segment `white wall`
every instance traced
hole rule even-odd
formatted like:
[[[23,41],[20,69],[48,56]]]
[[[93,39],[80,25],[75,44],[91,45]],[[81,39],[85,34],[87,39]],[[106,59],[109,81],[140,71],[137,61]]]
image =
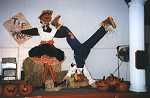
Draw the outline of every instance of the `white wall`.
[[[8,33],[3,26],[3,22],[18,12],[22,12],[27,18],[29,22],[34,26],[32,27],[37,27],[39,23],[39,21],[37,17],[39,16],[42,10],[49,9],[54,10],[54,11],[62,16],[63,23],[68,26],[81,42],[83,42],[89,38],[97,29],[99,26],[100,21],[104,20],[109,15],[113,16],[117,23],[117,29],[112,33],[107,34],[92,50],[87,60],[87,65],[86,65],[90,71],[94,79],[95,78],[102,78],[103,75],[107,75],[112,72],[114,71],[117,66],[116,49],[117,46],[123,44],[128,44],[128,8],[124,0],[1,0],[0,3],[0,10],[1,14],[0,21],[0,35],[1,33],[0,40],[0,54],[1,58],[7,56],[11,55],[12,53],[17,57],[18,61],[18,65],[22,66],[22,62],[24,58],[28,56],[28,50],[36,45],[35,43],[39,40],[38,37],[35,37],[23,44],[24,45],[19,46]],[[63,70],[69,69],[68,68],[70,63],[72,62],[73,58],[73,53],[72,51],[65,41],[65,39],[58,39],[59,45],[57,46],[65,51],[65,54],[67,58],[63,65]],[[120,70],[121,70],[121,76],[127,80],[129,79],[128,64],[129,63],[123,63],[123,64]],[[1,53],[6,49],[12,49],[12,48],[9,47],[14,47],[13,49],[17,48],[19,52],[5,52]]]

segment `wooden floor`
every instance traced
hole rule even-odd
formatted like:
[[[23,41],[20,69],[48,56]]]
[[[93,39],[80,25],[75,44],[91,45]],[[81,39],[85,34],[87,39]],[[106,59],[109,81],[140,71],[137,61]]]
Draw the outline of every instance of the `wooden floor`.
[[[52,92],[45,92],[43,89],[39,88],[37,89],[35,89],[31,95],[25,97],[18,95],[15,97],[7,97],[10,98],[150,98],[150,93],[146,92],[148,93],[143,93],[127,92],[114,92],[110,91],[104,92],[98,90],[94,88],[83,88],[77,89],[69,88],[63,89],[57,92],[56,91]],[[0,98],[8,98],[5,96],[1,96]]]

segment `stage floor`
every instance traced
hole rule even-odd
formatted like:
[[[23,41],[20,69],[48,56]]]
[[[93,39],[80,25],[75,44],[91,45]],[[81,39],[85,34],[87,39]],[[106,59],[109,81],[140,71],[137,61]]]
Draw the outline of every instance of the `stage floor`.
[[[21,96],[19,95],[15,97],[7,97],[10,98],[150,98],[150,92],[142,93],[129,92],[125,92],[107,91],[108,92],[104,91],[106,92],[102,91],[97,90],[99,89],[91,88],[79,88],[81,89],[77,88],[65,88],[61,90],[56,92],[57,91],[53,91],[49,92],[51,91],[47,92],[43,90],[45,89],[39,88],[35,89],[34,90],[31,95],[30,95],[26,97]],[[4,96],[2,97],[0,97],[1,98],[8,98]]]

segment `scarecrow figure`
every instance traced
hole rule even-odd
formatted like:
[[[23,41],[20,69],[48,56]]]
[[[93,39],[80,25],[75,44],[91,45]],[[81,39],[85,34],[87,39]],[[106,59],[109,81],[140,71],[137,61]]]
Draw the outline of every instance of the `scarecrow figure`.
[[[78,74],[79,73],[83,72],[83,73],[87,78],[89,80],[89,84],[94,87],[96,86],[95,84],[95,80],[93,79],[92,78],[89,72],[85,66],[84,67],[85,63],[85,62],[92,48],[97,44],[99,40],[103,38],[106,33],[107,35],[107,32],[111,32],[112,30],[116,28],[116,25],[112,17],[111,16],[107,17],[104,21],[102,21],[98,30],[87,40],[83,43],[79,43],[81,42],[78,40],[70,29],[62,24],[60,20],[60,15],[57,16],[53,19],[51,23],[57,30],[55,35],[54,36],[54,37],[59,38],[66,38],[66,40],[70,46],[71,48],[74,52],[74,57],[76,64],[76,66],[72,66],[70,70],[68,72],[64,79],[64,81],[62,81],[62,83],[65,82],[65,81],[69,76],[70,78],[73,73],[74,75],[77,69]]]

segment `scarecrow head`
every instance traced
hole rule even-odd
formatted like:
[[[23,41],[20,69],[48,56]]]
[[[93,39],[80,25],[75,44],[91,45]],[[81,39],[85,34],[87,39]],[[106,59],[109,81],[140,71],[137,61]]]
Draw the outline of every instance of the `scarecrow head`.
[[[50,22],[52,18],[53,11],[51,10],[43,10],[41,14],[38,18],[40,19],[40,23],[42,24],[49,25]]]
[[[51,32],[52,29],[49,27],[50,22],[51,22],[53,11],[51,10],[43,10],[41,14],[38,18],[40,19],[40,23],[42,24],[43,31],[46,32]]]

